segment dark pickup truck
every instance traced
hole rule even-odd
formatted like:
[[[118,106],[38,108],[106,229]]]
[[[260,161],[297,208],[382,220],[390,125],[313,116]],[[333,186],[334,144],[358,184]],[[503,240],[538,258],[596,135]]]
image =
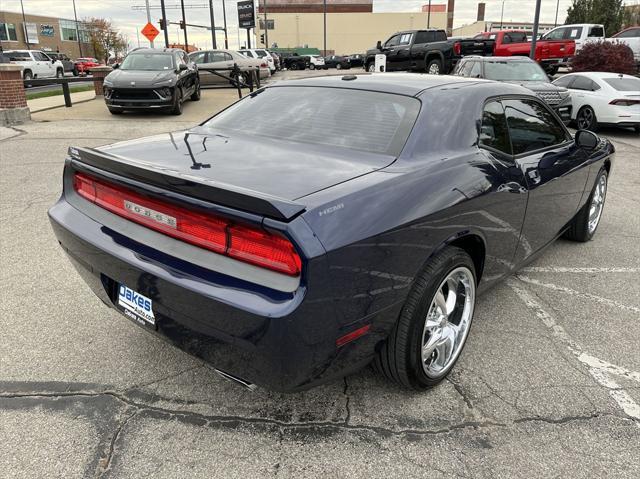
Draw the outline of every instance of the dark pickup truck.
[[[370,72],[375,72],[375,54],[386,54],[386,71],[419,71],[434,74],[446,74],[451,72],[460,58],[466,55],[492,55],[494,46],[494,40],[488,39],[448,39],[444,30],[429,29],[427,30],[412,30],[395,33],[384,43],[379,41],[376,48],[367,51],[365,61],[365,69]]]

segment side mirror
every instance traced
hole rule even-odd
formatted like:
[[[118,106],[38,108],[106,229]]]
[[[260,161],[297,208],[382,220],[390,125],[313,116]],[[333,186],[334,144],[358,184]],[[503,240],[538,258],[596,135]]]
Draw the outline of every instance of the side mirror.
[[[378,39],[376,46],[377,50],[382,50],[382,42],[379,40]]]
[[[588,150],[593,150],[596,148],[600,141],[599,137],[594,133],[588,130],[578,130],[575,135],[575,142],[577,146],[583,149]]]
[[[56,63],[56,59],[51,59],[51,63],[54,64]]]
[[[112,66],[113,69],[118,69],[119,67],[119,63],[114,63]]]
[[[188,66],[185,64],[181,63],[179,66],[179,71],[184,71],[188,69]]]

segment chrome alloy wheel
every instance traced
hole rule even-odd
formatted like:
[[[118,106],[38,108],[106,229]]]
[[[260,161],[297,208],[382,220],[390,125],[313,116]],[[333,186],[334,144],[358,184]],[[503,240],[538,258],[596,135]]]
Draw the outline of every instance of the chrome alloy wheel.
[[[437,75],[441,74],[440,73],[440,68],[439,64],[435,63],[434,63],[430,65],[428,70],[428,74]]]
[[[606,196],[607,184],[607,176],[603,173],[599,179],[594,191],[589,209],[588,230],[590,235],[594,233],[599,223],[602,213]]]
[[[439,287],[429,307],[423,330],[421,345],[421,357],[423,369],[427,377],[434,379],[444,376],[455,362],[464,344],[469,331],[473,315],[475,300],[475,281],[472,272],[466,267],[458,267],[449,273]]]

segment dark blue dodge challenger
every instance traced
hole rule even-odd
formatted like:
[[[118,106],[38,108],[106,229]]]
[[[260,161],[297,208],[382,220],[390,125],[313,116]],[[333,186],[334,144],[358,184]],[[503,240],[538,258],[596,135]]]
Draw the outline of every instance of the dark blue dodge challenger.
[[[49,214],[57,238],[83,278],[104,303],[186,351],[212,364],[223,376],[247,386],[257,385],[280,391],[301,390],[350,373],[372,362],[381,373],[405,387],[420,389],[435,385],[449,373],[460,355],[471,326],[477,295],[530,261],[559,235],[585,242],[595,234],[602,212],[615,148],[589,131],[578,131],[574,139],[551,109],[525,88],[482,80],[405,73],[321,78],[284,82],[256,91],[195,128],[96,148],[70,148],[64,171],[64,192]]]

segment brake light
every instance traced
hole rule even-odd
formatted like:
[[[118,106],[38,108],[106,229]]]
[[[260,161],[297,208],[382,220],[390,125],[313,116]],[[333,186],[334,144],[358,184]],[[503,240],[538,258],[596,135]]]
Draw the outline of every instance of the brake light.
[[[283,236],[248,226],[237,225],[227,219],[193,211],[141,195],[127,188],[107,183],[82,173],[74,173],[74,190],[83,198],[113,213],[149,228],[193,245],[254,265],[292,276],[298,276],[301,271],[301,260],[291,242]]]
[[[461,55],[461,46],[460,42],[454,42],[453,48],[454,50],[454,54],[457,55]]]
[[[612,100],[609,104],[613,105],[622,106],[629,106],[633,105],[640,104],[640,100],[632,99],[614,99],[616,100]]]

